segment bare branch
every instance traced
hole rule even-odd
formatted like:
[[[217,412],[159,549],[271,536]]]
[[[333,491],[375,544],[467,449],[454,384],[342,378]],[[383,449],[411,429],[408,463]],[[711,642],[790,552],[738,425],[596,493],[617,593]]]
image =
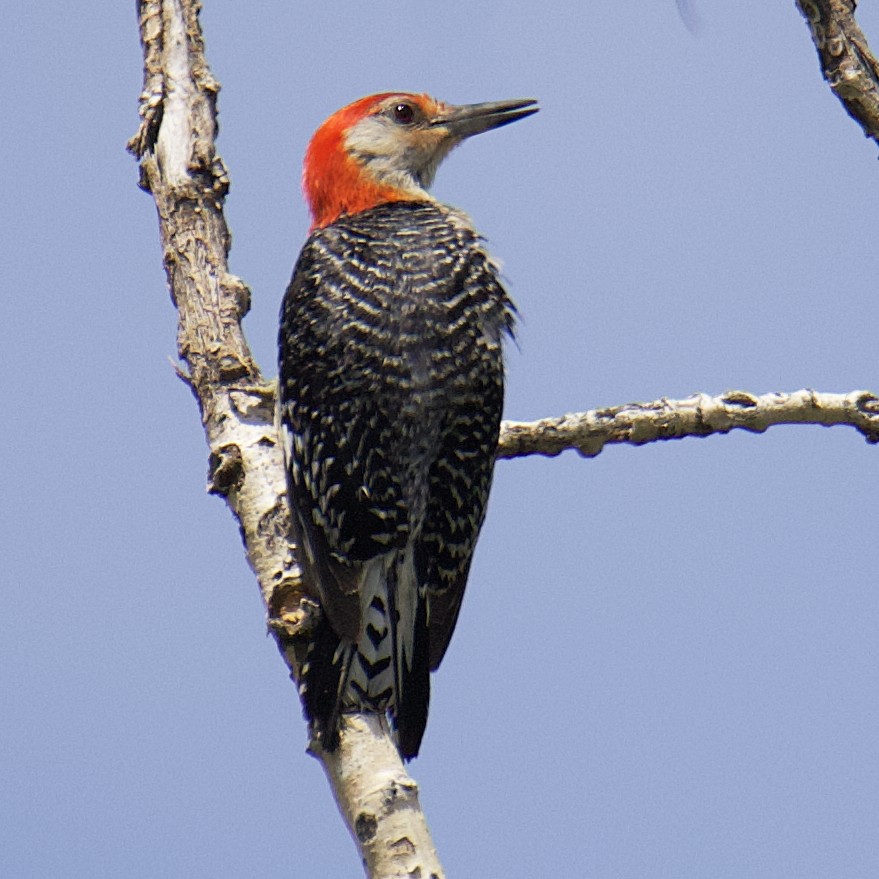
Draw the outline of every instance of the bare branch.
[[[217,84],[206,63],[196,0],[139,0],[139,19],[144,58],[144,88],[140,101],[141,125],[128,147],[140,161],[140,185],[155,197],[169,289],[178,311],[178,353],[186,368],[177,371],[191,388],[199,406],[210,451],[208,490],[224,498],[240,525],[250,565],[256,574],[268,612],[269,627],[295,680],[317,608],[303,582],[290,537],[283,464],[274,427],[274,386],[263,379],[244,337],[240,323],[250,306],[250,290],[228,271],[229,232],[222,212],[229,179],[215,148]],[[759,432],[780,423],[851,424],[871,442],[879,442],[879,399],[867,392],[837,395],[804,391],[755,397],[740,391],[713,398],[701,395],[685,400],[631,405],[531,423],[504,423],[498,457],[534,454],[554,455],[569,447],[593,457],[609,442],[647,443],[653,440],[724,433],[738,427]],[[383,718],[372,715],[347,718],[338,752],[329,755],[315,748],[369,875],[378,879],[409,876],[440,879],[443,875],[417,796],[417,786],[404,769]]]
[[[775,393],[757,396],[741,391],[732,391],[716,397],[700,394],[681,400],[662,399],[651,403],[637,403],[529,422],[503,422],[497,457],[508,458],[535,454],[554,456],[567,449],[575,449],[585,457],[596,457],[608,443],[626,443],[638,445],[660,440],[678,439],[689,436],[702,437],[738,429],[761,433],[771,426],[781,424],[849,425],[860,431],[869,443],[879,443],[879,398],[867,391],[855,391],[848,394],[832,394],[803,390],[789,394]]]
[[[156,201],[166,272],[172,299],[178,309],[178,354],[186,365],[185,377],[199,405],[210,450],[210,491],[223,495],[241,526],[249,560],[272,615],[287,622],[286,635],[295,631],[308,616],[309,603],[288,540],[289,525],[282,464],[273,426],[274,392],[260,374],[241,330],[241,320],[250,307],[250,290],[226,269],[230,238],[221,208],[229,185],[225,167],[215,150],[217,85],[206,63],[198,20],[198,4],[189,0],[142,0],[139,6],[141,40],[144,51],[144,88],[140,101],[141,126],[127,146],[140,160],[140,184]],[[278,639],[292,659],[302,650],[296,639]]]
[[[229,186],[226,170],[215,149],[217,84],[206,63],[196,0],[140,0],[140,30],[144,56],[144,88],[140,102],[141,124],[128,149],[140,160],[141,186],[153,195],[157,207],[165,267],[172,299],[178,310],[178,354],[187,367],[183,376],[197,398],[210,451],[209,491],[223,496],[240,525],[249,561],[257,577],[269,615],[269,624],[293,678],[297,677],[316,604],[308,598],[290,539],[284,472],[274,426],[274,387],[264,381],[242,333],[241,322],[250,305],[250,290],[227,270],[230,237],[221,208]],[[346,725],[337,754],[315,753],[324,765],[341,809],[371,877],[378,879],[418,875],[440,879],[443,875],[417,797],[417,786],[405,771],[388,730],[376,718],[354,719]]]
[[[368,876],[377,879],[420,877],[424,879],[442,879],[445,875],[434,847],[418,798],[418,785],[404,770],[384,717],[375,714],[367,715],[347,715],[340,747],[336,752],[320,756],[341,812],[359,847]]]
[[[797,6],[807,21],[818,53],[824,78],[852,118],[859,122],[867,136],[879,143],[879,64],[871,52],[866,39],[854,17],[856,0],[797,0]]]

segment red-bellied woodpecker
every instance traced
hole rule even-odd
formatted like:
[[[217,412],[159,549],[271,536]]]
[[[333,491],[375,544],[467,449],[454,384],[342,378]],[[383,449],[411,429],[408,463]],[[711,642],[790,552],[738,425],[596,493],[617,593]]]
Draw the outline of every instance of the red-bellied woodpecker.
[[[461,140],[536,113],[532,99],[450,107],[425,95],[386,93],[361,99],[332,115],[314,134],[306,155],[302,182],[314,222],[283,301],[279,338],[279,417],[294,528],[303,568],[323,610],[301,671],[301,694],[314,737],[325,750],[335,750],[344,713],[365,712],[389,716],[402,757],[416,757],[428,718],[429,672],[440,665],[455,626],[490,488],[503,401],[502,339],[513,330],[514,308],[480,239],[465,214],[437,202],[427,191],[442,160]]]

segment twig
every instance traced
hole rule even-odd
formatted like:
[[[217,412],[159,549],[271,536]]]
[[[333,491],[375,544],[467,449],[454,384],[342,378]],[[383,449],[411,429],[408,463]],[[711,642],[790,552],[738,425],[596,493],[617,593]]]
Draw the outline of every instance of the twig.
[[[855,0],[797,0],[797,5],[809,26],[812,38],[817,50],[824,78],[847,111],[862,127],[866,135],[879,144],[879,64],[871,52],[866,39],[855,19]]]
[[[626,443],[638,445],[660,440],[678,439],[690,436],[703,437],[738,429],[761,433],[773,425],[786,424],[849,425],[860,431],[869,443],[879,443],[879,398],[867,391],[856,391],[846,394],[821,393],[811,390],[802,390],[790,394],[776,393],[757,396],[741,391],[733,391],[716,397],[700,394],[681,400],[662,399],[651,403],[637,403],[529,422],[503,422],[497,457],[508,458],[535,454],[554,456],[567,449],[574,449],[586,457],[596,457],[608,443]]]

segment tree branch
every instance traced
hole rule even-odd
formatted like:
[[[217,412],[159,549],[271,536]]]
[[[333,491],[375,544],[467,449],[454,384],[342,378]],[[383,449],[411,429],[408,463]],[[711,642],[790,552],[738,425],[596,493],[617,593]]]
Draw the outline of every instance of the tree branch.
[[[850,116],[861,125],[866,135],[879,144],[879,64],[871,52],[866,39],[855,19],[856,0],[797,0],[797,5],[809,26],[825,79]]]
[[[567,449],[575,449],[585,457],[596,457],[608,443],[626,443],[641,445],[655,441],[724,434],[736,428],[761,433],[771,426],[781,424],[849,425],[860,431],[869,443],[879,443],[879,398],[867,391],[855,391],[848,394],[819,393],[811,390],[802,390],[789,394],[776,393],[755,396],[743,391],[734,391],[715,397],[700,394],[681,400],[662,399],[651,403],[637,403],[529,422],[504,422],[499,445],[498,458],[508,458],[536,454],[554,456]]]
[[[184,376],[198,402],[210,452],[209,491],[223,496],[240,525],[249,563],[256,574],[268,612],[270,628],[295,680],[316,606],[307,595],[291,542],[283,464],[274,429],[274,388],[264,381],[244,337],[240,323],[250,306],[250,290],[227,270],[230,237],[221,208],[229,186],[225,168],[215,149],[217,84],[206,63],[196,0],[141,0],[138,6],[144,59],[144,88],[140,101],[141,125],[128,147],[140,161],[140,185],[155,197],[169,289],[178,311],[178,352],[189,373]],[[323,764],[343,816],[360,851],[368,875],[377,879],[418,875],[440,879],[444,876],[418,803],[416,783],[406,774],[387,727],[374,718],[354,718],[346,725],[339,750],[333,754],[313,752]]]
[[[140,184],[155,199],[169,289],[178,313],[178,352],[187,372],[177,371],[191,388],[199,406],[209,450],[209,491],[223,497],[239,524],[249,562],[257,578],[267,610],[269,627],[295,680],[318,608],[307,591],[292,546],[282,458],[274,428],[274,387],[263,379],[244,337],[240,323],[250,306],[250,290],[227,270],[230,235],[222,212],[229,178],[215,147],[217,85],[206,62],[196,0],[140,0],[138,8],[144,59],[144,88],[140,100],[141,125],[128,147],[140,162]],[[871,442],[879,442],[879,400],[867,391],[837,395],[802,392],[755,397],[739,391],[716,398],[700,395],[686,400],[636,404],[525,424],[506,421],[501,432],[499,458],[535,454],[554,455],[569,447],[593,457],[609,442],[642,444],[653,440],[724,433],[738,427],[759,432],[777,423],[851,424]],[[376,879],[417,876],[442,879],[443,874],[417,796],[417,785],[403,767],[383,717],[354,716],[346,722],[338,751],[328,755],[315,746],[312,752],[322,762],[341,812],[356,843],[368,875]]]

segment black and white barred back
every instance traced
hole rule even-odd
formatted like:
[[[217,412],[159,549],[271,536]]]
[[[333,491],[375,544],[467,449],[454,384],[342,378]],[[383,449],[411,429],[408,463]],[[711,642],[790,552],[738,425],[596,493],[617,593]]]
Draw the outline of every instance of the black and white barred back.
[[[280,334],[279,413],[295,532],[306,577],[318,594],[324,613],[303,666],[301,686],[305,711],[323,748],[337,748],[339,725],[344,712],[388,712],[405,758],[417,755],[427,719],[430,671],[439,666],[453,632],[490,489],[503,401],[502,339],[513,330],[514,309],[476,232],[464,215],[436,202],[387,203],[315,230],[303,247],[283,302]]]

